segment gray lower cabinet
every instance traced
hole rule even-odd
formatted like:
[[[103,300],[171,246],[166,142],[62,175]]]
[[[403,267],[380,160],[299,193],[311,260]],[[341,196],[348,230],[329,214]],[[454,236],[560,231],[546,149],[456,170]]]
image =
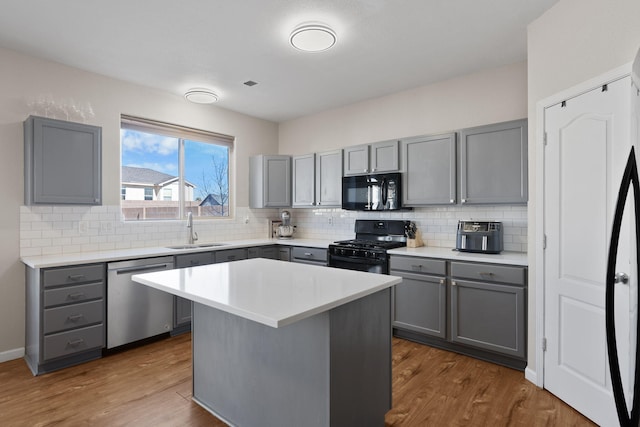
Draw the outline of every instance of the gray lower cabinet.
[[[102,349],[105,345],[105,291],[106,275],[104,263],[41,269],[26,268],[26,344],[25,359],[33,374],[37,375],[101,357]]]
[[[455,261],[393,255],[390,262],[391,274],[403,277],[403,282],[393,288],[392,325],[396,336],[417,341],[502,364],[518,369],[524,369],[526,362],[526,267]]]
[[[392,321],[393,327],[405,329],[441,338],[446,338],[447,305],[446,290],[446,261],[412,257],[400,257],[392,256],[390,275],[403,277],[402,283],[393,287],[392,300]]]
[[[259,155],[250,158],[249,181],[249,202],[251,208],[268,208],[291,207],[291,157],[284,155]]]
[[[528,199],[527,162],[527,119],[513,121],[465,129],[459,133],[460,171],[460,201],[464,204],[512,203],[517,204],[526,203]]]
[[[177,335],[191,330],[192,312],[192,305],[190,300],[180,297],[174,296],[174,305],[173,328],[170,335]],[[193,253],[177,255],[175,256],[174,263],[175,268],[184,268],[210,264],[214,263],[214,252],[203,252],[201,253]]]
[[[278,246],[278,255],[279,255],[278,259],[284,261],[291,261],[291,251],[290,247],[288,247]]]
[[[291,261],[301,263],[326,266],[327,264],[327,249],[316,248],[310,247],[299,247],[295,246],[291,248]]]
[[[463,344],[519,358],[526,358],[526,269],[522,267],[499,266],[471,263],[451,262],[451,342]]]
[[[248,253],[246,248],[239,248],[237,249],[231,249],[215,251],[215,263],[228,262],[239,260],[248,259]]]
[[[456,165],[457,161],[456,152],[456,133],[408,138],[402,141],[402,148],[405,171],[403,175],[403,205],[408,206],[418,206],[456,203]]]
[[[40,204],[49,205],[66,204],[83,205],[101,205],[101,127],[34,116],[30,116],[24,123],[24,164],[25,205],[36,205]]]
[[[276,245],[272,246],[265,246],[251,247],[247,249],[247,256],[249,259],[256,258],[262,258],[278,260],[280,257],[279,247]]]

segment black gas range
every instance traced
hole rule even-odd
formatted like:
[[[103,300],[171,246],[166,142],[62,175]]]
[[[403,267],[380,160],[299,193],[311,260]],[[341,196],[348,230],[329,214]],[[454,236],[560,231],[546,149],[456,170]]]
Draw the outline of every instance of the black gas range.
[[[395,220],[356,220],[355,227],[356,237],[352,240],[337,241],[330,245],[328,252],[328,265],[332,267],[385,274],[389,274],[389,258],[387,250],[406,246],[406,231],[409,221]]]

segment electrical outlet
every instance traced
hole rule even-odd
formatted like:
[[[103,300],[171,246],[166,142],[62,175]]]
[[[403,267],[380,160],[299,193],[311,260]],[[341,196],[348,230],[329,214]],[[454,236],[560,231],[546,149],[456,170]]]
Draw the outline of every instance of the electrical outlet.
[[[333,217],[328,217],[328,223],[329,225],[333,225]]]
[[[113,232],[113,223],[110,221],[105,221],[101,222],[101,233],[105,234],[109,234]]]
[[[86,234],[88,231],[88,223],[85,221],[79,221],[78,226],[78,232],[81,234]]]
[[[249,217],[247,216],[245,216],[244,221],[245,224],[248,224],[249,222]]]

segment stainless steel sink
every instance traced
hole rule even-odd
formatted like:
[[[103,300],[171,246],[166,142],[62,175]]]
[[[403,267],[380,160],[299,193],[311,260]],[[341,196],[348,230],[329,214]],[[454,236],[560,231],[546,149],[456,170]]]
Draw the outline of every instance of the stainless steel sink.
[[[167,246],[167,248],[172,249],[187,249],[202,248],[215,247],[222,246],[225,244],[223,243],[204,243],[200,244],[185,244],[179,245]]]

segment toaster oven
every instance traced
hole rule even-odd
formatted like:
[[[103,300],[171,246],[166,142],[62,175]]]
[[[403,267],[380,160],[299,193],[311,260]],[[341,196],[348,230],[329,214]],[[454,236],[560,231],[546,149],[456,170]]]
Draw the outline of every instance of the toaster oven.
[[[458,221],[456,240],[456,249],[460,251],[493,254],[500,253],[503,249],[503,228],[501,222],[489,221]]]

